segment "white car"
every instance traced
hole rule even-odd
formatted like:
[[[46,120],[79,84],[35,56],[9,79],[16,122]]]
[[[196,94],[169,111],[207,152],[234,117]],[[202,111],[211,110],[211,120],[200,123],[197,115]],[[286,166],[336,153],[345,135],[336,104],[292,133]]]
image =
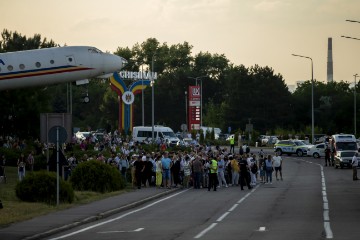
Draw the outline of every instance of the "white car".
[[[325,151],[326,147],[325,143],[319,143],[321,144],[317,144],[309,148],[308,147],[307,154],[309,156],[313,156],[315,158],[325,157]]]
[[[268,144],[275,144],[278,140],[277,136],[263,136],[261,139],[261,146],[264,146]]]

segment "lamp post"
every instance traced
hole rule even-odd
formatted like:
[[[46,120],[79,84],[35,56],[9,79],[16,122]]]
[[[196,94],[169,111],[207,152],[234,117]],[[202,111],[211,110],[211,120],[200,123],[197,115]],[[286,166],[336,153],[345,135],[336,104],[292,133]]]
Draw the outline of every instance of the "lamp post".
[[[188,116],[187,107],[188,109],[187,104],[187,91],[185,91],[185,107],[186,119],[185,123],[186,121],[186,125],[188,128]]]
[[[152,143],[154,143],[154,84],[155,82],[153,77],[154,67],[154,58],[156,53],[155,52],[152,56],[152,68],[151,72],[152,71],[150,75],[151,77],[152,96]]]
[[[202,101],[203,97],[202,88],[202,78],[208,77],[206,76],[201,76],[199,77],[187,77],[191,79],[195,79],[196,84],[198,87],[198,79],[200,79],[200,129],[202,126],[203,117],[202,115],[203,105]]]
[[[356,138],[356,131],[357,133],[356,124],[357,126],[356,121],[356,77],[358,77],[358,74],[353,75],[354,77],[354,134]]]
[[[143,76],[141,82],[142,80],[142,125],[143,127],[145,123],[144,108],[144,95],[143,80]],[[142,74],[143,72],[143,66],[142,68]]]
[[[311,60],[311,106],[312,120],[312,124],[311,129],[312,139],[311,143],[313,144],[315,143],[314,140],[314,88],[313,71],[313,61],[311,57],[304,56],[295,54],[292,54],[292,55],[297,57],[306,58]]]

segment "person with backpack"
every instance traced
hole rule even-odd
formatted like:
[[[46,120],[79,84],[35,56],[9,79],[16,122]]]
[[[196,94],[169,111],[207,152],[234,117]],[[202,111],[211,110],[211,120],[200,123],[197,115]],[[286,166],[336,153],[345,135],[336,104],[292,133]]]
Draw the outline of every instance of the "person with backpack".
[[[248,172],[249,167],[247,159],[241,157],[240,162],[239,160],[240,170],[240,182],[241,190],[244,190],[244,185],[246,184],[249,190],[252,189],[252,188],[250,184],[249,170]]]

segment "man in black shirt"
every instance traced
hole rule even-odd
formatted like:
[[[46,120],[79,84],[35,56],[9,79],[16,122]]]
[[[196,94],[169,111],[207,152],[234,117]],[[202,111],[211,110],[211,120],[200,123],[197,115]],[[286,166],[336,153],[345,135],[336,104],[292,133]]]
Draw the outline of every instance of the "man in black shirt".
[[[252,189],[252,187],[250,185],[250,177],[248,169],[248,163],[246,159],[245,158],[241,158],[239,162],[240,168],[240,182],[241,190],[244,190],[244,188],[243,188],[245,184],[247,185],[248,189]]]

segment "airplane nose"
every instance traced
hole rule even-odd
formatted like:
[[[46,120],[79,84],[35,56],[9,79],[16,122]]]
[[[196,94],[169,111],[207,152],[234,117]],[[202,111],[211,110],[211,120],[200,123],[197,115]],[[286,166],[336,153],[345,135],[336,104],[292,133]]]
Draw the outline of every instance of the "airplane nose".
[[[119,71],[127,64],[127,60],[122,57],[116,55],[110,54],[106,57],[105,66],[106,67],[108,71],[106,72],[112,72]]]

